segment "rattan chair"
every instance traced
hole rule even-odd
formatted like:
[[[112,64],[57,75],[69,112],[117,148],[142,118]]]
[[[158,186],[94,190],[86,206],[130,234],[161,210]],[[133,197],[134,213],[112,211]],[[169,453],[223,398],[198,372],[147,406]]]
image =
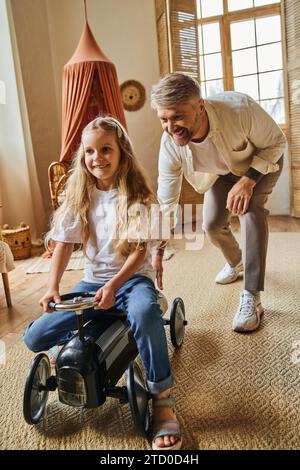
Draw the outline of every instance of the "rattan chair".
[[[1,272],[3,284],[4,289],[7,306],[7,307],[11,307],[12,306],[12,302],[11,298],[9,282],[8,273],[6,272]],[[2,243],[1,227],[0,230],[0,243]]]
[[[60,205],[64,198],[65,183],[66,183],[68,167],[64,163],[60,162],[52,162],[48,169],[48,179],[52,206],[55,211]]]

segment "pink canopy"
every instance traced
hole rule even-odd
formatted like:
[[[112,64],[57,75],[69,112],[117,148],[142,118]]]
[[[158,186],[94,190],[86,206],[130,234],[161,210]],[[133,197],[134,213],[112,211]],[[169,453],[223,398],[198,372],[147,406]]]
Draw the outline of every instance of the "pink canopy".
[[[96,41],[86,20],[80,40],[76,50],[72,57],[64,67],[63,78],[63,99],[62,122],[62,145],[60,157],[60,161],[69,163],[80,143],[82,129],[99,114],[108,114],[114,116],[126,127],[126,123],[124,113],[118,81],[116,69],[114,65],[105,55],[101,50]]]

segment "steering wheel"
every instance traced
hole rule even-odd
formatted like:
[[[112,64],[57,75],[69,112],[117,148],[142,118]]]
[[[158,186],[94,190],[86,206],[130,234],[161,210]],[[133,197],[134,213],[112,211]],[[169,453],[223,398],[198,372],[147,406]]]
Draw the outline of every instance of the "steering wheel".
[[[87,292],[75,292],[71,293],[65,294],[61,296],[61,303],[57,303],[51,300],[48,305],[52,310],[57,311],[62,311],[83,310],[94,307],[98,303],[95,300],[95,294]]]

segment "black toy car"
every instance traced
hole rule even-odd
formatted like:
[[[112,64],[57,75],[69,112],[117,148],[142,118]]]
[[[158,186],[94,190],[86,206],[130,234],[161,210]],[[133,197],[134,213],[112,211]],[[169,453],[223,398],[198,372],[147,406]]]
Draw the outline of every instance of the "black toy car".
[[[144,435],[148,433],[150,424],[148,401],[150,397],[141,372],[138,366],[134,360],[138,354],[136,343],[125,314],[110,312],[104,314],[106,325],[106,329],[99,334],[99,325],[103,318],[92,320],[84,324],[84,310],[95,306],[94,294],[86,292],[79,292],[61,296],[61,305],[50,302],[49,306],[54,310],[61,311],[76,311],[78,330],[69,342],[64,345],[57,358],[55,366],[55,375],[51,375],[51,368],[48,356],[44,353],[39,353],[34,359],[28,374],[24,391],[23,408],[24,418],[28,424],[37,424],[44,416],[49,392],[57,389],[59,399],[62,403],[72,406],[90,408],[97,407],[104,403],[107,397],[116,397],[122,402],[129,402],[136,429],[140,434]],[[174,347],[179,348],[183,342],[186,322],[184,304],[182,299],[178,297],[173,301],[170,314],[170,319],[163,321],[170,326],[171,340]],[[166,298],[158,292],[158,300],[164,315],[168,308]],[[127,386],[115,386],[127,369]]]

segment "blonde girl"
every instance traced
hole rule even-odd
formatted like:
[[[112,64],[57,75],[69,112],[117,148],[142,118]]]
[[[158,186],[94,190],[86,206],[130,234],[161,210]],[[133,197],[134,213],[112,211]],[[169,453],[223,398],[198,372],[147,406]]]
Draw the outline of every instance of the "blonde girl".
[[[85,310],[85,321],[98,317],[101,323],[101,311],[113,308],[125,312],[134,335],[146,374],[148,386],[153,398],[153,425],[154,433],[152,445],[154,449],[180,449],[181,439],[179,425],[174,412],[174,399],[170,395],[170,390],[173,384],[162,317],[154,282],[155,276],[151,263],[147,237],[141,235],[141,221],[139,215],[128,216],[134,206],[138,204],[148,211],[155,198],[146,181],[135,158],[130,140],[125,130],[117,120],[111,117],[98,117],[87,125],[83,131],[81,144],[74,158],[71,173],[67,182],[65,201],[55,213],[48,236],[56,242],[52,259],[47,291],[39,301],[45,313],[29,325],[24,334],[24,340],[29,349],[35,352],[49,349],[56,345],[62,345],[70,339],[76,329],[75,312],[51,312],[47,304],[51,301],[60,302],[59,284],[76,243],[82,243],[86,259],[84,278],[74,287],[73,292],[86,291],[93,293],[98,303],[95,309]]]

